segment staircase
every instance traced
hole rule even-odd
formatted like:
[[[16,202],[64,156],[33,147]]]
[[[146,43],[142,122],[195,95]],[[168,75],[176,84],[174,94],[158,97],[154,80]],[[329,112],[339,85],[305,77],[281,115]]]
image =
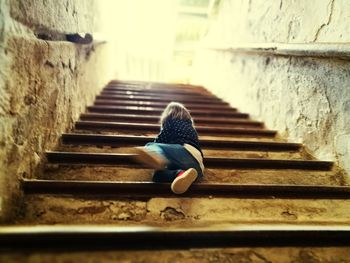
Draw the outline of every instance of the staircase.
[[[117,260],[124,262],[350,262],[350,188],[344,175],[332,162],[316,160],[304,150],[303,145],[284,141],[274,130],[265,129],[263,122],[251,120],[248,114],[240,112],[199,86],[136,82],[111,81],[77,122],[72,132],[63,134],[60,145],[56,151],[48,151],[46,170],[39,178],[22,178],[22,186],[25,196],[23,211],[13,226],[0,227],[1,262],[17,262],[31,257],[36,262],[58,262],[83,260],[88,256],[102,262]],[[180,196],[172,194],[169,184],[151,183],[152,170],[135,162],[132,147],[141,146],[154,140],[160,129],[158,122],[160,113],[171,100],[184,103],[193,116],[203,150],[206,169],[204,179],[191,187],[188,192]]]

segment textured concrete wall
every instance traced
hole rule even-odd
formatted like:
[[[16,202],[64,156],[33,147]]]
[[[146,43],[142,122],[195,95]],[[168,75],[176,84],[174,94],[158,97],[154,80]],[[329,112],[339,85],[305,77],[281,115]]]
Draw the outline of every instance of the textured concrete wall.
[[[269,128],[277,129],[290,140],[303,142],[306,146],[316,157],[335,161],[350,174],[350,61],[331,58],[290,57],[286,56],[274,56],[218,51],[203,49],[198,52],[195,67],[193,82],[205,85],[215,93],[243,111],[249,112],[256,118],[265,121]],[[249,1],[227,0],[223,4],[219,18],[212,28],[206,40],[207,43],[237,45],[241,43],[254,42],[312,43],[331,42],[345,43],[350,41],[350,24],[345,21],[350,21],[350,2],[345,0],[321,1],[304,1],[300,0],[288,1],[272,1],[261,0]]]
[[[92,1],[46,1],[42,0],[20,1],[0,0],[0,6],[0,143],[0,221],[10,220],[21,202],[21,195],[19,183],[19,177],[35,177],[42,167],[44,151],[53,149],[57,143],[61,133],[71,128],[73,123],[84,109],[86,105],[92,103],[94,97],[111,76],[106,63],[108,54],[108,50],[104,44],[81,45],[63,41],[46,41],[35,38],[37,30],[50,34],[51,32],[62,34],[80,31],[91,32],[93,25],[92,20],[94,8],[88,8]]]

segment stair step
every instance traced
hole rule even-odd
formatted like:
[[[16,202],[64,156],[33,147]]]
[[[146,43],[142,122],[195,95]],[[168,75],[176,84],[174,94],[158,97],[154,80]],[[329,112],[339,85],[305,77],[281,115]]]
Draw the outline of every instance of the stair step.
[[[94,106],[88,106],[87,109],[91,112],[98,112],[115,113],[138,114],[155,115],[160,116],[164,109],[149,107],[125,106],[113,106],[97,105]],[[190,112],[193,117],[202,116],[215,116],[222,117],[243,118],[247,118],[250,116],[247,114],[234,111],[230,110],[224,110],[220,111],[216,110],[208,110],[204,111],[200,110],[190,110]]]
[[[123,130],[134,131],[139,131],[159,133],[160,129],[160,126],[155,124],[131,123],[121,122],[108,122],[86,121],[78,121],[74,124],[76,129],[94,130],[108,130],[119,131]],[[197,132],[201,135],[209,135],[232,136],[237,135],[265,137],[275,137],[277,132],[272,130],[267,130],[259,128],[255,129],[242,127],[238,128],[218,127],[213,127],[197,126],[196,128]]]
[[[87,134],[74,134],[64,133],[62,136],[62,142],[65,144],[74,144],[95,145],[118,146],[140,146],[144,145],[149,142],[153,142],[155,138],[154,136],[109,135]],[[203,148],[216,149],[244,150],[279,151],[299,151],[301,147],[301,144],[297,143],[275,142],[255,141],[240,141],[236,140],[234,141],[207,139],[203,139],[205,140],[200,140],[200,143]]]
[[[246,184],[285,184],[296,185],[300,184],[307,185],[347,185],[346,180],[346,176],[341,173],[336,173],[332,171],[304,170],[300,169],[276,169],[260,169],[228,168],[224,169],[206,168],[204,172],[204,177],[199,181],[205,183],[227,183],[239,185]],[[147,182],[151,181],[154,170],[143,168],[136,169],[132,168],[117,166],[97,166],[62,164],[47,164],[45,168],[45,172],[41,175],[39,179],[62,180],[119,181],[143,181]]]
[[[268,159],[255,159],[229,158],[205,157],[204,160],[206,167],[211,168],[217,168],[221,169],[228,168],[269,169],[294,169],[317,170],[329,170],[333,167],[333,162],[306,160],[290,160]],[[50,163],[84,164],[99,165],[119,165],[134,166],[134,165],[141,166],[135,160],[135,154],[122,154],[100,153],[88,153],[66,152],[47,152],[46,154],[47,158]]]
[[[175,101],[178,99],[190,99],[195,101],[198,100],[223,101],[213,95],[196,94],[192,94],[184,93],[186,94],[172,93],[164,93],[160,91],[159,92],[145,91],[114,91],[104,90],[99,94],[102,96],[120,96],[118,95],[125,96],[139,96],[154,97],[159,98],[170,99]]]
[[[136,101],[134,100],[147,101],[152,101],[165,102],[169,103],[175,100],[171,98],[158,97],[152,96],[145,96],[115,95],[98,95],[97,97],[96,95],[96,99],[109,100],[125,100],[125,101],[129,100]],[[204,103],[210,105],[229,105],[228,103],[223,101],[219,99],[214,100],[212,99],[199,99],[185,98],[185,97],[180,99],[180,98],[176,99],[177,102],[186,103],[186,102],[195,103]]]
[[[141,87],[131,86],[127,87],[121,86],[108,86],[103,89],[103,91],[113,92],[117,91],[130,92],[141,92],[148,93],[148,92],[152,93],[157,92],[165,94],[171,94],[190,95],[209,95],[213,96],[212,94],[208,92],[192,90],[180,89],[171,89],[157,88]]]
[[[160,109],[164,109],[168,104],[169,103],[164,103],[136,101],[114,100],[96,100],[94,103],[95,106],[118,106],[139,107],[150,107]],[[183,104],[187,107],[187,109],[191,111],[196,110],[207,110],[209,111],[214,110],[221,111],[221,110],[230,112],[235,112],[238,110],[235,108],[231,107],[228,105],[221,105],[219,106],[211,105],[195,104],[185,103],[187,104]]]
[[[155,98],[155,99],[172,100],[170,101],[182,100],[190,102],[190,101],[195,102],[217,102],[221,103],[224,101],[219,98],[214,96],[202,95],[192,95],[182,94],[184,95],[178,94],[179,95],[172,94],[172,95],[160,93],[150,93],[150,94],[139,92],[135,92],[132,94],[128,94],[125,92],[117,92],[119,91],[112,92],[105,92],[101,91],[100,96],[116,97],[120,97],[125,99],[129,98],[136,100],[141,100],[144,98],[145,100]]]
[[[2,248],[11,249],[25,248],[52,249],[66,248],[73,249],[82,249],[86,250],[91,249],[124,249],[128,248],[139,249],[152,249],[197,248],[201,247],[208,248],[212,247],[273,246],[328,246],[339,246],[350,245],[350,227],[344,226],[295,226],[285,225],[281,226],[267,225],[238,225],[202,228],[167,228],[143,226],[122,227],[90,225],[90,226],[75,225],[71,226],[9,226],[0,228],[0,244]]]
[[[275,198],[302,198],[325,199],[350,199],[350,187],[346,186],[301,185],[262,185],[264,184],[252,185],[220,184],[210,183],[198,183],[192,185],[188,191],[180,196],[182,197],[191,196],[227,196],[245,198],[264,198],[273,196]],[[26,194],[87,194],[96,194],[122,196],[147,196],[151,197],[170,196],[174,196],[170,189],[170,185],[166,183],[142,182],[122,182],[98,181],[54,180],[22,179],[21,186]]]
[[[81,120],[100,121],[110,121],[114,122],[123,121],[142,123],[159,123],[159,116],[145,115],[122,114],[96,113],[84,113],[86,114],[81,114],[80,118]],[[194,119],[195,124],[206,124],[204,125],[218,124],[227,126],[232,125],[236,125],[258,127],[264,127],[262,122],[241,118],[227,118],[199,117],[195,116]]]
[[[159,83],[151,82],[153,83],[140,82],[136,82],[134,81],[132,82],[118,82],[120,83],[115,82],[111,82],[106,86],[109,87],[113,87],[117,88],[122,87],[134,87],[145,88],[154,89],[173,90],[184,90],[193,91],[208,92],[203,86],[186,84],[179,84]]]
[[[335,224],[350,225],[349,214],[350,199],[324,199],[278,198],[271,196],[262,198],[256,197],[250,197],[246,198],[209,196],[199,197],[190,196],[186,197],[182,196],[152,197],[136,196],[96,195],[90,194],[84,195],[78,194],[27,194],[22,208],[26,211],[25,217],[18,218],[16,224],[87,224],[110,224],[124,226],[131,226],[137,224],[145,224],[150,226],[173,227],[209,227],[214,223],[220,225],[249,223],[262,224],[291,224],[328,225]]]
[[[153,131],[131,130],[126,130],[100,129],[74,129],[70,132],[88,134],[95,133],[93,134],[114,135],[123,135],[144,136],[157,136],[158,133],[159,135],[159,131]],[[205,135],[201,134],[203,135],[199,135],[199,139],[219,139],[217,140],[223,139],[223,137],[229,141],[230,140],[258,141],[261,140],[265,141],[280,142],[281,140],[282,139],[277,136],[271,137],[261,135],[239,134],[233,134],[229,136],[223,135],[224,134],[212,135]]]
[[[314,160],[314,158],[303,151],[265,151],[260,149],[256,150],[249,150],[245,149],[243,150],[219,149],[208,149],[203,146],[202,151],[204,156],[213,156],[223,158],[241,158],[245,159],[249,158],[264,159],[279,159],[302,160]],[[92,145],[66,144],[62,144],[54,151],[65,152],[72,152],[95,153],[135,153],[135,150],[134,146],[112,146]]]
[[[27,252],[26,249],[22,250],[12,250],[0,255],[0,262],[12,263],[25,262],[31,262],[31,258],[39,259],[39,262],[86,262],[88,257],[88,262],[151,262],[153,263],[176,262],[207,263],[218,262],[310,262],[349,262],[349,247],[344,246],[334,247],[317,246],[309,247],[279,247],[281,246],[257,248],[245,247],[238,247],[212,248],[209,249],[203,248],[156,250],[146,249],[134,250],[130,249],[120,250],[101,249],[96,250],[92,248],[84,253],[80,250],[75,252],[71,252],[67,249],[68,253],[59,249],[60,253],[54,251],[51,253],[42,253],[38,257],[38,251]]]

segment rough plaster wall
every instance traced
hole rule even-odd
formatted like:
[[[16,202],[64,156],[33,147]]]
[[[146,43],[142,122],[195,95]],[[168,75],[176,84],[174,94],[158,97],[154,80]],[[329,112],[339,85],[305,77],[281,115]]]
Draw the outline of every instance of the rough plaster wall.
[[[53,149],[57,143],[61,133],[68,130],[84,109],[86,105],[92,103],[94,97],[111,76],[106,66],[108,51],[104,44],[84,45],[79,45],[63,41],[46,41],[35,38],[37,26],[50,32],[64,33],[69,32],[74,32],[78,29],[89,29],[86,25],[94,10],[89,11],[90,15],[87,19],[85,2],[58,1],[64,6],[57,5],[57,1],[19,1],[1,0],[0,17],[0,108],[0,208],[0,221],[10,220],[21,200],[18,179],[22,176],[33,177],[39,172],[42,165],[44,151]],[[53,10],[61,16],[53,23]],[[65,6],[64,11],[56,9]],[[79,23],[81,17],[82,23]]]
[[[350,62],[343,60],[277,56],[273,57],[265,56],[242,54],[201,49],[198,53],[196,61],[193,82],[202,84],[241,110],[252,113],[255,118],[265,121],[268,127],[279,131],[290,140],[303,142],[312,154],[321,159],[334,160],[350,174]],[[219,18],[207,38],[208,42],[220,44],[236,44],[248,42],[331,42],[350,42],[350,24],[344,21],[350,21],[350,1],[337,0],[329,1],[303,1],[299,0],[289,1],[270,1],[256,0],[246,1],[228,0],[223,4]]]
[[[95,0],[77,0],[73,1],[67,0],[30,0],[32,1],[24,0],[10,0],[10,13],[13,18],[22,23],[28,26],[35,31],[47,31],[63,33],[92,32],[94,25],[94,12],[97,8],[97,4]]]
[[[350,42],[350,24],[345,21],[350,21],[350,1],[346,0],[314,0],[310,1],[294,0],[248,0],[225,0],[222,5],[218,19],[213,26],[208,38],[211,42],[218,43],[224,43],[269,42],[297,43],[312,42]]]

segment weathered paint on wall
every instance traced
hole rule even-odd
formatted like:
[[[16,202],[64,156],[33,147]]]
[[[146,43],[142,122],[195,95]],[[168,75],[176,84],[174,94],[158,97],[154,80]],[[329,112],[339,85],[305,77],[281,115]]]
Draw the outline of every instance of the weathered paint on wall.
[[[196,61],[193,82],[205,85],[209,89],[241,110],[252,113],[255,118],[265,121],[269,128],[277,129],[290,140],[303,142],[312,154],[321,159],[334,160],[350,174],[350,61],[330,58],[325,59],[305,57],[271,56],[264,55],[236,53],[203,49],[198,52]],[[341,0],[325,1],[244,1],[228,0],[223,4],[219,18],[206,39],[206,43],[229,44],[235,44],[251,42],[282,42],[287,43],[296,42],[300,43],[319,42],[348,42],[350,38],[350,25],[344,21],[350,21],[350,2]]]

